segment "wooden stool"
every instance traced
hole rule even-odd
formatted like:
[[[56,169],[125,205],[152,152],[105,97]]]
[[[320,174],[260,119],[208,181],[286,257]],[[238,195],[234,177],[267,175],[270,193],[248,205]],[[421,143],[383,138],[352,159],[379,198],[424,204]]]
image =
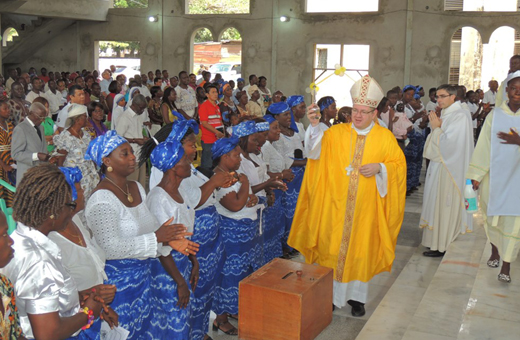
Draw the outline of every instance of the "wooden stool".
[[[276,258],[272,261],[241,281],[239,285],[239,339],[254,340],[312,340],[332,322],[332,311],[333,269]]]

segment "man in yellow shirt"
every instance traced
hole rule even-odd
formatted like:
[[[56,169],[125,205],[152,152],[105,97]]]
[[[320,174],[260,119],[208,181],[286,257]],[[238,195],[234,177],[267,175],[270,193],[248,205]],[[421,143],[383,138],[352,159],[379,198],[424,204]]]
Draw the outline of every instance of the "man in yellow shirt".
[[[404,215],[406,187],[406,160],[391,131],[374,123],[378,105],[384,94],[381,88],[373,78],[366,76],[354,83],[351,92],[353,102],[352,123],[335,125],[326,131],[318,128],[319,115],[311,110],[319,108],[314,104],[310,106],[308,115],[311,125],[308,129],[306,139],[311,144],[306,146],[310,152],[304,179],[288,241],[289,245],[299,250],[305,257],[307,263],[314,263],[334,269],[334,305],[341,308],[347,304],[352,305],[352,315],[361,316],[365,314],[364,306],[368,293],[368,281],[374,276],[384,271],[390,271],[395,257],[395,246]]]

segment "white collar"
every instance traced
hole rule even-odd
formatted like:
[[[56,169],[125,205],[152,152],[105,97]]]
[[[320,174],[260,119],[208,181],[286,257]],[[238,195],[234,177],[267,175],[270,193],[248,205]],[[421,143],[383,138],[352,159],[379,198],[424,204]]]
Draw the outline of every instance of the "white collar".
[[[365,136],[370,132],[374,125],[375,125],[373,121],[372,121],[370,125],[366,128],[362,130],[359,129],[355,127],[353,123],[352,124],[352,128],[356,131],[358,135],[362,135]]]

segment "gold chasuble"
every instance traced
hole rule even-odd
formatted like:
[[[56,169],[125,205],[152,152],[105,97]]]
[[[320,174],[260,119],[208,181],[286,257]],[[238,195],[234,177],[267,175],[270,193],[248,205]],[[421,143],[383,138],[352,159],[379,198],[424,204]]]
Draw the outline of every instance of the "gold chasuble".
[[[375,124],[366,136],[358,135],[352,124],[338,124],[325,131],[321,144],[321,154],[318,160],[308,160],[291,230],[288,241],[289,245],[299,250],[305,257],[307,263],[314,263],[334,269],[334,280],[345,283],[356,280],[366,282],[380,272],[390,271],[395,257],[395,246],[404,215],[406,192],[406,163],[405,158],[392,133],[387,129]],[[384,163],[387,173],[387,194],[382,198],[376,184],[376,176],[367,178],[359,173],[359,167],[370,163]]]

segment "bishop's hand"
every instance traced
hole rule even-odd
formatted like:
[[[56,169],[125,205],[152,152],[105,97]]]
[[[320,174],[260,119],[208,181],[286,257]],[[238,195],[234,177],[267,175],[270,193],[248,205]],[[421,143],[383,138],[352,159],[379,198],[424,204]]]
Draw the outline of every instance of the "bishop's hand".
[[[314,103],[307,108],[307,116],[312,126],[314,127],[318,125],[321,117],[319,107]]]
[[[371,164],[366,164],[360,167],[359,170],[360,174],[367,178],[371,177],[375,175],[381,171],[381,165],[378,163],[369,163]]]

